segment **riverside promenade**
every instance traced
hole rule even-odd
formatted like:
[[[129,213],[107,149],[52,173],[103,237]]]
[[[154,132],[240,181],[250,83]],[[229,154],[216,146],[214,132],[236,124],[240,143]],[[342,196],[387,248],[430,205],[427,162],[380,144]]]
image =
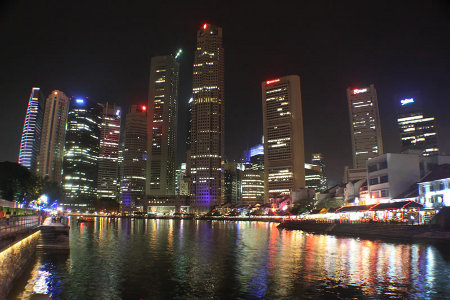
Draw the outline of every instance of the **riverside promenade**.
[[[36,215],[14,216],[8,220],[5,218],[0,219],[0,252],[7,247],[12,244],[16,242],[38,230],[40,226],[45,219],[45,215],[37,214]]]

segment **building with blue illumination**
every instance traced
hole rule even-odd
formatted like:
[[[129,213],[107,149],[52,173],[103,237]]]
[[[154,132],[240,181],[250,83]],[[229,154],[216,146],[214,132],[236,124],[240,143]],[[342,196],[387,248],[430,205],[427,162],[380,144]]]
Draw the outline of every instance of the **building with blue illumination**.
[[[72,98],[68,115],[67,127],[63,165],[63,186],[66,196],[65,206],[82,211],[93,210],[96,198],[98,167],[99,147],[101,120],[102,106],[96,103],[91,102],[86,98]]]
[[[32,171],[36,171],[37,157],[40,151],[41,133],[44,109],[44,98],[39,87],[33,87],[29,98],[23,129],[20,146],[18,163]]]

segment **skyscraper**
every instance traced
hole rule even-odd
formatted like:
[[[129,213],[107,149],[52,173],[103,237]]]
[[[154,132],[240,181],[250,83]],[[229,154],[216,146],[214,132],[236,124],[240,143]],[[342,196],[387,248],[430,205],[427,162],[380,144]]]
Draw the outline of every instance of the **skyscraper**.
[[[91,102],[86,98],[71,99],[70,109],[68,115],[63,166],[63,188],[66,194],[66,201],[65,205],[75,209],[86,210],[90,210],[94,209],[96,194],[98,170],[99,145],[101,116],[101,108],[98,104]]]
[[[225,110],[224,87],[224,49],[222,43],[222,28],[211,24],[204,24],[197,34],[197,45],[195,53],[193,71],[193,94],[191,140],[191,206],[194,211],[203,212],[210,210],[213,206],[222,203],[223,193],[223,176],[222,167],[224,156],[224,114]]]
[[[130,211],[143,202],[145,195],[147,152],[147,107],[144,105],[132,105],[130,111],[125,118],[124,145],[123,152],[122,173],[120,188],[120,194],[122,210]]]
[[[325,165],[324,158],[323,154],[319,153],[313,153],[312,156],[311,162],[312,164],[320,167],[320,183],[319,190],[322,191],[326,190],[328,185],[327,178],[325,172]]]
[[[380,119],[378,105],[376,90],[372,83],[369,87],[350,89],[352,88],[347,88],[347,95],[349,111],[351,133],[353,157],[353,169],[365,169],[367,160],[377,156],[383,154],[383,148],[381,132]]]
[[[36,170],[37,159],[40,149],[41,128],[44,108],[43,97],[39,87],[33,87],[30,95],[25,118],[24,123],[19,153],[18,163],[32,171]]]
[[[148,154],[146,184],[146,191],[147,195],[159,196],[160,195],[175,195],[176,151],[177,108],[178,92],[178,83],[179,65],[173,55],[166,56],[159,56],[151,58],[151,64],[149,88],[147,121],[148,145]]]
[[[41,139],[40,152],[38,156],[37,170],[37,174],[42,177],[48,176],[49,180],[59,183],[60,185],[62,177],[62,166],[64,151],[64,147],[66,131],[66,126],[70,100],[62,91],[55,90],[47,97],[45,105],[45,111],[43,121]]]
[[[243,205],[247,205],[264,204],[264,171],[260,170],[256,164],[252,164],[252,168],[246,168],[240,172],[241,191],[240,195],[241,197],[240,204]]]
[[[120,139],[121,117],[121,108],[116,106],[112,106],[107,103],[102,108],[99,149],[98,168],[97,195],[98,199],[108,199],[114,201],[118,201],[119,189],[120,185],[119,178],[119,151]]]
[[[289,195],[294,191],[305,187],[304,148],[303,122],[300,83],[300,77],[296,75],[287,76],[262,82],[263,121],[264,141],[265,196],[265,201],[268,202],[272,199]]]
[[[241,176],[240,178],[241,172],[241,164],[234,162],[224,162],[224,187],[223,191],[224,195],[224,202],[229,204],[235,205],[239,204],[241,199]]]
[[[412,98],[401,99],[401,110],[397,120],[400,131],[402,148],[402,152],[410,153],[415,152],[424,156],[434,156],[439,154],[439,149],[435,119],[436,118],[422,113],[420,109]]]

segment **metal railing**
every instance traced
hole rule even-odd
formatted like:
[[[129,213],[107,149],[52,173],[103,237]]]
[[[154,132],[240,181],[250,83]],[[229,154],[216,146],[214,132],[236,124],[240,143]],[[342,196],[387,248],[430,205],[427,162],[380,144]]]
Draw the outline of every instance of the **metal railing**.
[[[8,219],[9,218],[4,217],[0,219],[0,236],[5,235],[9,233],[22,231],[22,229],[33,228],[41,225],[45,218],[45,215],[27,215],[25,216],[12,216]]]

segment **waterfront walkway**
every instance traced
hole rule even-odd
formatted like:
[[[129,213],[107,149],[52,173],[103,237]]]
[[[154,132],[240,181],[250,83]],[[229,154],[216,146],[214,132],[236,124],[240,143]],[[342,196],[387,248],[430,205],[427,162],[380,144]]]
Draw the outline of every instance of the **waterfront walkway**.
[[[34,228],[40,226],[44,218],[40,215],[29,215],[27,216],[18,216],[12,217],[8,220],[5,218],[0,219],[0,236],[6,235],[12,233],[22,231],[23,229]]]
[[[25,216],[13,216],[8,220],[5,218],[0,219],[0,251],[15,242],[26,236],[32,232],[37,230],[42,223],[44,219],[44,215],[27,215]]]

